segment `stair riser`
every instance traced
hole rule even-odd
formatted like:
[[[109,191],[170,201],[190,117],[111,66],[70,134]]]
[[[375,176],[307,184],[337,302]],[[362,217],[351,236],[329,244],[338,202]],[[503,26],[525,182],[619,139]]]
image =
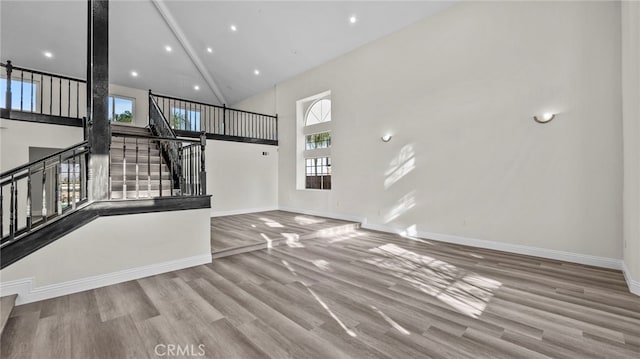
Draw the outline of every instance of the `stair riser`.
[[[136,160],[135,155],[130,157],[127,155],[126,160],[127,164],[135,165],[136,163],[141,164],[146,164],[150,162],[153,166],[155,164],[159,165],[161,160],[160,161],[160,157],[155,157],[147,158],[146,156],[137,158]],[[118,156],[116,157],[112,156],[111,160],[112,166],[118,165],[122,165],[124,161],[123,156]],[[162,164],[165,165],[166,161],[162,158]]]
[[[149,169],[153,175],[153,173],[160,173],[160,164],[156,163],[152,163],[149,165],[145,163],[140,165],[140,163],[137,165],[138,169],[138,173],[146,175]],[[118,173],[122,174],[124,166],[123,163],[112,163],[111,168],[111,174]],[[126,170],[127,174],[131,173],[136,174],[136,164],[127,162],[126,166]],[[169,173],[168,167],[163,163],[162,168],[162,173]]]
[[[148,157],[146,156],[156,157],[160,156],[160,149],[153,148],[149,151],[145,148],[138,148],[137,155],[138,153],[138,157]],[[115,148],[111,147],[111,157],[122,157],[124,151],[123,148]],[[133,148],[127,146],[126,151],[127,156],[131,156],[135,157],[136,153],[136,147],[131,147]]]
[[[152,181],[159,181],[161,177],[163,181],[170,179],[170,172],[162,172],[162,178],[158,172],[153,173],[153,171],[149,177],[146,172],[140,172],[137,177],[140,182],[144,181],[145,182],[150,179]],[[112,172],[110,176],[113,181],[122,181],[123,177],[122,171],[117,172]],[[135,181],[136,175],[134,171],[130,172],[127,172],[126,177],[128,181]]]
[[[118,183],[112,183],[111,188],[112,191],[122,191],[123,189],[122,182]],[[138,190],[147,192],[148,187],[148,183],[139,183]],[[135,182],[131,183],[127,182],[127,191],[135,191]],[[162,186],[162,190],[171,190],[171,184],[163,181]],[[160,184],[156,182],[157,183],[151,183],[151,190],[157,190],[160,188]]]
[[[152,190],[148,195],[147,190],[143,191],[142,190],[138,192],[138,198],[152,198],[159,197],[160,195],[158,190]],[[111,196],[112,199],[123,199],[122,191],[112,191]],[[127,190],[127,199],[136,199],[136,190],[131,191]],[[162,192],[163,196],[171,196],[171,190],[163,190]],[[174,195],[177,194],[177,191],[174,191]]]

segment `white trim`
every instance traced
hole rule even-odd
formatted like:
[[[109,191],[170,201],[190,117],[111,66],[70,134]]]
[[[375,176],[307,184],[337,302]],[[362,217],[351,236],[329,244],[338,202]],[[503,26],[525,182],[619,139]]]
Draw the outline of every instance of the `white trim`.
[[[630,273],[627,267],[625,262],[623,260],[622,265],[622,269],[624,276],[625,279],[629,288],[630,292],[636,295],[640,296],[640,281],[637,281],[632,278]]]
[[[575,253],[550,249],[522,245],[478,239],[446,234],[418,231],[414,236],[418,238],[438,241],[501,251],[564,261],[618,270],[622,270],[622,260],[618,259]],[[392,233],[403,234],[405,230],[393,226],[374,224],[362,224],[363,228]]]
[[[211,213],[211,217],[220,217],[225,216],[245,214],[261,212],[278,210],[278,206],[273,206],[271,207],[255,208],[243,209],[223,211],[212,211]]]
[[[32,277],[8,282],[0,283],[0,296],[4,296],[14,294],[18,294],[15,305],[19,305],[84,291],[124,282],[163,273],[209,263],[213,261],[210,253],[201,255],[163,262],[145,266],[128,269],[111,273],[103,274],[34,288],[33,284],[36,279]]]
[[[305,214],[310,215],[322,217],[342,220],[356,222],[363,224],[366,222],[366,218],[345,214],[343,214],[304,209],[280,206],[278,209],[282,211]]]

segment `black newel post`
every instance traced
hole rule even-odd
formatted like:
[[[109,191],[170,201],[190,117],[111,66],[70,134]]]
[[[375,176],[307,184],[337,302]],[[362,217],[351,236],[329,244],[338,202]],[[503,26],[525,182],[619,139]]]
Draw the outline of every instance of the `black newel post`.
[[[206,134],[203,130],[200,135],[200,155],[201,153],[200,160],[200,177],[201,191],[200,195],[207,195],[206,184],[206,175],[205,160],[206,138]]]
[[[6,108],[6,114],[2,114],[8,118],[9,118],[11,109],[12,99],[11,86],[12,80],[11,80],[13,65],[12,67],[12,62],[8,59],[6,66],[6,78],[7,80],[5,104]]]

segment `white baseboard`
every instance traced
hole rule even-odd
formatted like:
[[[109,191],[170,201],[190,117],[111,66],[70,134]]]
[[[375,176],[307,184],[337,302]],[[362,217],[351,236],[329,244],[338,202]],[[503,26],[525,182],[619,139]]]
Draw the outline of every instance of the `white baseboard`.
[[[423,239],[432,240],[469,246],[508,252],[570,262],[575,263],[618,270],[622,270],[622,260],[563,251],[542,248],[501,242],[471,238],[453,235],[421,231],[417,231],[413,236]],[[402,234],[406,231],[397,227],[368,223],[370,224],[363,224],[363,228],[386,232]]]
[[[292,212],[296,213],[300,213],[310,215],[336,219],[355,222],[361,223],[363,224],[366,220],[366,218],[346,214],[342,214],[329,212],[318,211],[289,207],[280,206],[278,209],[282,211]]]
[[[56,297],[75,293],[146,277],[171,271],[182,269],[212,262],[211,253],[170,261],[99,275],[34,288],[33,285],[35,278],[28,278],[0,283],[0,296],[4,296],[14,294],[18,294],[16,301],[16,305],[24,304]]]
[[[636,295],[640,296],[640,281],[637,281],[632,278],[627,267],[626,268],[626,263],[622,263],[623,268],[622,269],[624,276],[625,279],[629,288],[630,292]]]
[[[274,206],[272,207],[253,208],[245,209],[234,210],[224,211],[212,211],[211,213],[211,217],[218,217],[244,214],[261,212],[278,210],[278,206]]]

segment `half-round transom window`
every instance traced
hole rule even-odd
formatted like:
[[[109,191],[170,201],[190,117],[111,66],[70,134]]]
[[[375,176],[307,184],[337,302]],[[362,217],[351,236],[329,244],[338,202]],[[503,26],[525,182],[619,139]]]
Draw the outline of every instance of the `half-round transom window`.
[[[313,125],[319,123],[331,121],[331,100],[327,99],[322,99],[315,102],[309,107],[305,120],[305,126]]]

